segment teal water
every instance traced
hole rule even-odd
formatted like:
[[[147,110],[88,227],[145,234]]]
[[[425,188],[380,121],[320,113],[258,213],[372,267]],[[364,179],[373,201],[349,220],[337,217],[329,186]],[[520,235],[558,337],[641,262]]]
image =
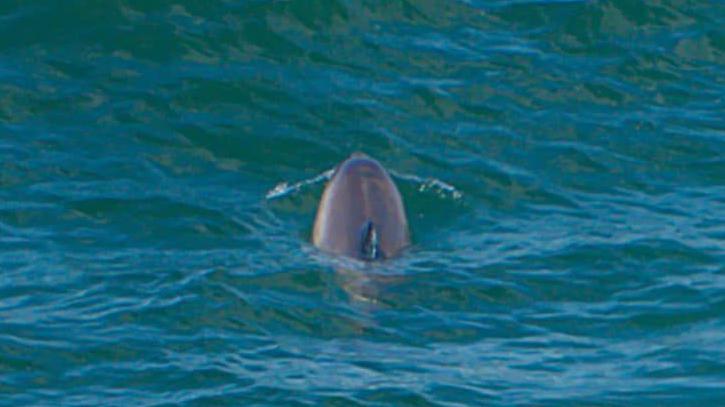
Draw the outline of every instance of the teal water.
[[[4,1],[0,3],[0,405],[509,405],[725,405],[725,4],[719,1],[315,0],[185,1]],[[316,251],[308,240],[325,172],[356,150],[365,151],[394,172],[410,218],[414,245],[402,257],[371,267],[354,266]]]

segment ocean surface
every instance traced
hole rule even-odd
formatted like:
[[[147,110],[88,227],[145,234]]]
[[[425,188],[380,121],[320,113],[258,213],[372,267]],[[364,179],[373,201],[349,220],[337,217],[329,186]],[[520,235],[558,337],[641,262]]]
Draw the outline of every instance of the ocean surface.
[[[725,406],[725,3],[721,1],[318,0],[172,1],[155,0],[53,1],[0,1],[0,406],[296,405],[301,406],[636,405]],[[372,155],[390,170],[404,198],[414,244],[398,258],[368,265],[321,253],[309,243],[315,209],[331,168],[357,150]]]

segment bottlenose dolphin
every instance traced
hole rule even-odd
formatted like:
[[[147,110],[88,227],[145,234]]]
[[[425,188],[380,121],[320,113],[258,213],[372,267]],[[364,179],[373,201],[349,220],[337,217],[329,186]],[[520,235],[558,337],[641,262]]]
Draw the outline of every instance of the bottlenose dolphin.
[[[314,245],[325,251],[364,260],[373,260],[393,257],[410,243],[408,224],[401,196],[396,186],[387,172],[377,161],[362,153],[354,153],[339,165],[326,186],[318,207],[312,238]]]

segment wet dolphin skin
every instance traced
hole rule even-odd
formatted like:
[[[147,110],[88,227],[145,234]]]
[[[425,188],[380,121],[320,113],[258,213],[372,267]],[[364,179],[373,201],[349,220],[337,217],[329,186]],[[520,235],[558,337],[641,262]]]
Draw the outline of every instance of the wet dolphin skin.
[[[373,260],[393,257],[410,243],[408,224],[401,196],[397,188],[386,170],[375,160],[362,153],[355,153],[337,167],[326,187],[318,207],[313,233],[313,244],[324,251],[365,260]]]

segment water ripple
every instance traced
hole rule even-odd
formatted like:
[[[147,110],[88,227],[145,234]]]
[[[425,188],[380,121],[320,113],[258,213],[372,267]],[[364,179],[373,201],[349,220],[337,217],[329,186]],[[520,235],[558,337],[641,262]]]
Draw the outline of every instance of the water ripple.
[[[118,2],[105,5],[3,2],[0,6],[0,366],[0,392],[10,405],[305,404],[362,405],[576,405],[723,404],[725,281],[723,154],[721,4],[715,2],[547,1],[421,1],[258,0],[243,2]],[[390,169],[404,197],[414,243],[401,257],[374,267],[320,253],[309,241],[314,212],[330,169],[353,151],[366,151]]]

